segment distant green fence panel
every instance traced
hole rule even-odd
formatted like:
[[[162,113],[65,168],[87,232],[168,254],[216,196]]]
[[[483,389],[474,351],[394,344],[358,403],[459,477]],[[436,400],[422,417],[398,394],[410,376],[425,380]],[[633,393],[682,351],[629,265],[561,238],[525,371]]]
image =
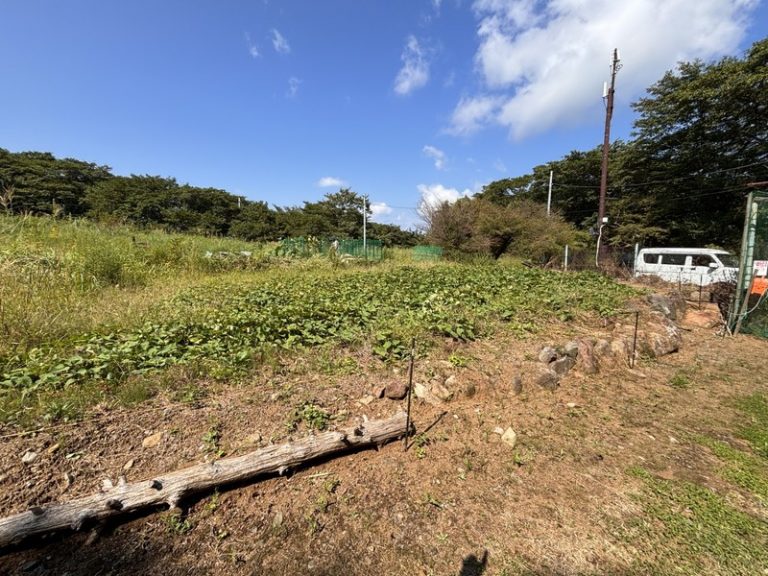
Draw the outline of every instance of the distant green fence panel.
[[[367,239],[364,244],[363,240],[355,239],[353,240],[340,240],[338,243],[338,252],[342,255],[347,255],[366,260],[377,261],[382,260],[383,250],[382,242],[374,239]]]
[[[362,239],[339,240],[335,241],[327,239],[321,239],[312,236],[308,237],[287,238],[282,240],[276,250],[276,255],[295,257],[308,257],[320,254],[327,254],[334,248],[340,256],[344,255],[371,261],[381,261],[383,254],[383,246],[381,240],[371,239],[366,239],[365,244]]]
[[[412,250],[412,255],[413,259],[419,261],[440,260],[443,255],[443,248],[436,246],[423,245],[419,246],[415,246]]]

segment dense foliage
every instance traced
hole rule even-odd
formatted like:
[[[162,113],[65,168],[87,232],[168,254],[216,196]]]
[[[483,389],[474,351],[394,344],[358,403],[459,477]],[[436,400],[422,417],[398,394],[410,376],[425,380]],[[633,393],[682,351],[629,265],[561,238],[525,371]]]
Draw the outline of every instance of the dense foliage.
[[[596,274],[564,275],[523,267],[442,265],[428,268],[402,267],[381,271],[355,272],[332,276],[302,272],[255,279],[245,285],[216,282],[186,290],[163,305],[155,320],[133,329],[93,333],[73,338],[65,347],[40,346],[0,361],[0,397],[20,399],[38,389],[69,387],[93,381],[118,383],[131,375],[206,359],[222,360],[230,366],[248,366],[271,348],[291,349],[334,343],[370,342],[373,353],[386,360],[404,353],[408,337],[418,335],[470,340],[490,331],[494,319],[521,333],[535,330],[535,323],[550,317],[567,321],[582,312],[607,313],[617,308],[634,291]],[[14,418],[13,414],[5,413],[3,419]]]
[[[430,210],[428,240],[450,252],[458,252],[489,255],[496,259],[506,253],[544,263],[561,254],[565,246],[578,247],[586,242],[585,235],[580,233],[570,224],[557,215],[547,216],[545,206],[528,200],[516,198],[505,203],[501,206],[483,198],[464,198],[453,204],[444,203]]]
[[[637,115],[633,141],[613,143],[611,147],[607,206],[610,223],[606,231],[609,243],[620,246],[642,243],[664,243],[670,245],[719,245],[735,249],[740,239],[748,182],[768,182],[768,125],[765,120],[768,109],[768,43],[767,39],[755,43],[743,58],[725,58],[716,63],[683,62],[648,89],[647,95],[634,104]],[[584,229],[595,229],[602,150],[598,147],[588,151],[574,151],[560,159],[535,167],[531,173],[490,183],[477,196],[503,206],[515,198],[527,198],[541,203],[546,202],[550,169],[554,172],[553,207],[568,221]]]
[[[363,197],[348,188],[327,194],[321,201],[305,202],[302,207],[271,208],[263,201],[251,201],[216,188],[204,188],[178,184],[175,179],[149,175],[113,176],[108,166],[100,166],[72,159],[58,159],[47,153],[28,152],[12,153],[0,147],[0,208],[7,213],[20,213],[86,216],[112,222],[128,223],[146,227],[159,227],[168,231],[235,237],[250,241],[269,241],[292,236],[312,236],[334,238],[354,238],[362,236],[364,206],[370,217],[370,209]],[[420,240],[420,235],[392,225],[368,222],[369,237],[380,239],[386,246],[398,245],[413,246]]]

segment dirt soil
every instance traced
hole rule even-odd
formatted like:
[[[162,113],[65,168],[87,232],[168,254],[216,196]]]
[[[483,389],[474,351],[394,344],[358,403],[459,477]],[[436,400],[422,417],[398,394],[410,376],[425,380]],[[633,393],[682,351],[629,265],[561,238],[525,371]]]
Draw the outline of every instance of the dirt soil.
[[[406,452],[401,442],[324,461],[290,473],[224,489],[187,503],[183,518],[161,510],[106,526],[95,532],[59,534],[35,540],[0,556],[0,574],[58,575],[305,574],[618,574],[648,552],[622,536],[617,528],[642,512],[636,497],[643,483],[626,471],[637,465],[662,478],[692,480],[717,492],[730,491],[713,471],[719,463],[711,451],[693,440],[698,434],[730,439],[736,417],[732,398],[768,390],[762,374],[768,342],[745,336],[721,338],[715,329],[688,324],[680,352],[652,360],[641,360],[633,370],[622,360],[603,362],[596,376],[571,370],[554,392],[534,385],[530,372],[543,344],[562,344],[578,336],[609,337],[616,328],[585,319],[576,323],[543,325],[535,336],[521,341],[510,334],[462,345],[450,342],[417,361],[414,380],[424,382],[435,375],[454,376],[452,401],[435,406],[416,399],[413,408],[418,437]],[[188,401],[157,397],[132,409],[99,407],[83,422],[48,428],[34,435],[9,436],[17,430],[0,429],[0,517],[20,512],[34,506],[98,492],[104,478],[137,481],[218,457],[238,454],[311,433],[301,422],[291,431],[295,408],[309,401],[333,413],[332,428],[393,414],[406,403],[367,397],[381,385],[406,378],[406,365],[387,366],[359,351],[340,351],[335,355],[277,362],[236,386],[197,381],[209,394]],[[499,431],[512,426],[518,436],[514,449],[502,442]],[[690,387],[669,385],[682,372],[689,378]],[[515,376],[523,374],[523,393],[514,394]],[[30,464],[21,461],[27,451],[38,455]]]

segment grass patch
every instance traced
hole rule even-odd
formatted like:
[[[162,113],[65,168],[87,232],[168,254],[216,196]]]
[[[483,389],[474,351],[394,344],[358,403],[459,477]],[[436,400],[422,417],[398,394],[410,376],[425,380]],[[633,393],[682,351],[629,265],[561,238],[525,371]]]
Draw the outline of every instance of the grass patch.
[[[752,446],[753,450],[763,458],[768,459],[768,398],[761,394],[756,394],[740,399],[737,403],[737,407],[742,411],[745,417],[745,421],[737,428],[737,434],[742,438],[748,441]]]
[[[630,475],[643,481],[645,489],[639,499],[644,509],[644,514],[635,518],[624,527],[624,535],[645,556],[637,560],[631,568],[639,574],[669,574],[696,575],[701,574],[740,575],[755,574],[758,567],[768,566],[768,524],[729,505],[724,498],[701,486],[688,482],[671,481],[657,478],[644,469],[637,466],[629,471]]]
[[[678,371],[669,379],[668,384],[672,387],[678,389],[687,389],[691,387],[692,382],[688,375],[681,371]]]
[[[749,492],[764,504],[768,504],[768,467],[760,457],[737,450],[725,443],[707,438],[700,440],[702,444],[708,446],[716,456],[725,462],[725,467],[722,473],[723,477],[737,486]]]

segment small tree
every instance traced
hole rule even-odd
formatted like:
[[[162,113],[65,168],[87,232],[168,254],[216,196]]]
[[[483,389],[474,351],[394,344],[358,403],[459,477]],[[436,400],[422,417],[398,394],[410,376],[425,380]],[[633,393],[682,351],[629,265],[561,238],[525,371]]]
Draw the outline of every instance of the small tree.
[[[15,192],[15,188],[12,186],[3,186],[3,191],[0,195],[0,203],[8,214],[11,214],[13,210],[13,199]]]

